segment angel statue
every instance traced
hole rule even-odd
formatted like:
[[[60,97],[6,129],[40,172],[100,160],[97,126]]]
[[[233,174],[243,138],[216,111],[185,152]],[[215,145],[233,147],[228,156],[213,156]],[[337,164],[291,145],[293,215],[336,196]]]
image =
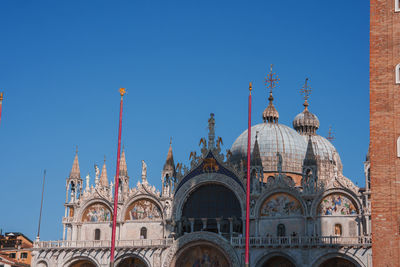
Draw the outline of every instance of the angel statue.
[[[99,177],[100,171],[97,165],[97,164],[94,165],[95,171],[95,182],[97,185],[98,180],[99,182]]]

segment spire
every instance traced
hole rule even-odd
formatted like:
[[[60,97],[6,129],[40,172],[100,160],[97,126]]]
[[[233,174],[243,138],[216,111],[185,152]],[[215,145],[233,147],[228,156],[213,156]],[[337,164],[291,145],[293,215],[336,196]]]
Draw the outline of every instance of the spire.
[[[308,141],[306,153],[305,158],[303,164],[305,166],[312,166],[317,164],[316,159],[315,153],[314,152],[314,148],[313,148],[311,136],[309,136]]]
[[[78,157],[78,148],[76,148],[76,152],[72,167],[72,168],[70,172],[69,178],[75,178],[79,179],[81,178],[80,175],[80,171]]]
[[[254,145],[253,152],[251,156],[251,166],[262,166],[262,162],[260,152],[258,141],[258,132],[256,132],[255,142]]]
[[[171,176],[175,176],[175,166],[173,157],[172,146],[172,139],[171,137],[169,149],[167,154],[167,158],[163,168],[163,171],[164,175],[167,173],[171,174],[169,175]]]
[[[273,104],[273,100],[274,100],[272,93],[273,89],[275,88],[279,81],[280,80],[276,74],[272,72],[272,68],[273,66],[271,63],[270,70],[270,71],[265,79],[265,84],[270,90],[269,99],[268,97],[269,103],[269,104],[263,113],[263,120],[266,124],[266,122],[273,123],[278,123],[279,115]]]
[[[107,171],[106,168],[106,160],[104,157],[104,162],[101,173],[100,179],[100,183],[103,187],[107,187],[108,185]]]
[[[215,124],[214,113],[211,113],[208,122],[209,133],[208,136],[209,141],[208,142],[208,147],[209,149],[214,148],[215,144]]]
[[[120,160],[119,173],[120,176],[128,176],[127,167],[125,152],[124,148],[123,148]]]

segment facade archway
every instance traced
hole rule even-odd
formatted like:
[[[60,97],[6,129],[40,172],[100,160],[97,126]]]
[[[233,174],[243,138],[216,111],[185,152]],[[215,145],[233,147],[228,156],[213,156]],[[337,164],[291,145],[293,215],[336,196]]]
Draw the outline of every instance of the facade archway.
[[[335,257],[327,260],[320,264],[319,267],[357,267],[359,266],[350,261],[346,259],[339,257]]]
[[[148,267],[148,265],[141,259],[137,257],[129,257],[124,259],[119,263],[118,263],[117,267],[132,267],[130,266],[139,267]]]
[[[67,267],[97,267],[92,261],[84,259],[85,260],[79,260],[74,262]]]
[[[295,267],[295,265],[288,259],[286,257],[277,255],[270,258],[260,266],[264,267]]]
[[[208,242],[200,241],[202,242],[194,242],[188,245],[179,252],[175,257],[170,267],[181,267],[204,266],[224,266],[228,267],[233,266],[226,254],[220,248],[213,244]]]

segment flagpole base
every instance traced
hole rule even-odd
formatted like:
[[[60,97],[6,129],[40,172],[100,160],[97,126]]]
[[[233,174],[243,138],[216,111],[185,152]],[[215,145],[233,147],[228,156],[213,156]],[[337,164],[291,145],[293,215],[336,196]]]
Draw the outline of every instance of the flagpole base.
[[[245,267],[249,267],[250,266],[249,263],[245,263]]]

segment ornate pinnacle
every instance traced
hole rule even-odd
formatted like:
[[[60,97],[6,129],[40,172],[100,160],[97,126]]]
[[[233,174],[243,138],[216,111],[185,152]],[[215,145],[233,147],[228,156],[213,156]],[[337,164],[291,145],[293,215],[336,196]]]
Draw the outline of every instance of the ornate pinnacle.
[[[311,87],[308,84],[308,82],[309,78],[306,78],[305,81],[305,83],[301,89],[301,94],[303,94],[304,98],[305,101],[303,105],[307,109],[308,106],[308,102],[307,101],[312,91]]]
[[[209,149],[214,148],[215,144],[215,124],[214,113],[211,113],[208,122],[208,127],[209,131],[208,138],[209,139],[208,143],[208,147]]]
[[[272,72],[273,65],[271,63],[270,67],[270,71],[265,79],[265,84],[270,90],[270,97],[272,97],[272,95],[273,87],[274,89],[280,80],[276,74]]]

